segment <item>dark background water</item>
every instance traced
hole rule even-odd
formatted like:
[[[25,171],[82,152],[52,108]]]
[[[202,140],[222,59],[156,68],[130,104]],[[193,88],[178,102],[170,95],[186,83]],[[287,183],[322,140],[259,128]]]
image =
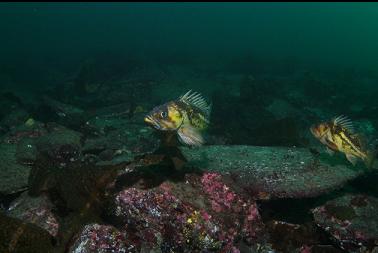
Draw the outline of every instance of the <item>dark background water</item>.
[[[375,95],[378,91],[378,3],[2,3],[0,10],[0,55],[0,81],[3,92],[12,91],[25,102],[37,104],[42,97],[47,94],[64,103],[86,109],[98,109],[104,106],[117,105],[127,101],[134,106],[142,106],[146,111],[158,104],[174,98],[190,89],[199,91],[208,99],[214,102],[211,133],[229,137],[233,144],[283,145],[306,145],[302,135],[308,134],[308,126],[320,119],[324,120],[338,114],[345,114],[354,119],[362,121],[361,128],[373,139],[378,122],[377,114],[378,105]],[[32,113],[37,120],[50,120],[44,112],[32,109]],[[224,123],[225,115],[233,116]]]
[[[376,70],[378,65],[378,3],[372,3],[144,3],[0,3],[0,29],[1,33],[0,48],[2,72],[10,68],[10,78],[25,86],[49,85],[44,80],[45,69],[57,68],[70,70],[76,69],[79,61],[88,56],[102,52],[109,52],[122,57],[138,56],[150,60],[200,62],[212,64],[222,61],[230,61],[248,56],[258,65],[264,64],[272,66],[287,63],[309,68],[363,68]],[[250,71],[257,69],[250,62]]]

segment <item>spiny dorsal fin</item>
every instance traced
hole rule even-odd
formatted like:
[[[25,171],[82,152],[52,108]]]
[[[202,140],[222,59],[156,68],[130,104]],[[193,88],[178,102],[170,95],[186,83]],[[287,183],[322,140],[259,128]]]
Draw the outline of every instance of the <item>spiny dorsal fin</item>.
[[[343,115],[342,115],[335,117],[333,120],[334,125],[338,125],[342,127],[347,129],[348,130],[352,133],[354,132],[354,129],[352,121],[347,117]]]
[[[207,117],[209,117],[211,112],[211,109],[212,105],[207,103],[205,99],[201,96],[201,94],[196,92],[192,92],[190,89],[189,91],[180,97],[179,100],[185,103],[196,107],[205,113]]]

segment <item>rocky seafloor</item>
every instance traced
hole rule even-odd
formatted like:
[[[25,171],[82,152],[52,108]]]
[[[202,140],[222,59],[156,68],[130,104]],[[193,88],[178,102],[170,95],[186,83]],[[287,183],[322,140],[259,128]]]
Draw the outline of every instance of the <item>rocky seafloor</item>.
[[[224,253],[253,252],[378,252],[378,191],[376,187],[377,174],[375,169],[367,169],[362,162],[353,167],[342,155],[329,156],[310,135],[308,129],[310,124],[342,112],[338,105],[345,95],[325,101],[318,99],[331,90],[329,82],[335,87],[342,85],[347,77],[331,80],[308,73],[287,77],[254,77],[250,75],[203,74],[200,70],[190,70],[173,66],[152,71],[140,69],[114,80],[89,69],[96,67],[84,65],[76,77],[54,87],[30,103],[11,93],[2,94],[0,116],[0,180],[0,252],[220,252]],[[199,83],[207,83],[214,90],[204,90],[204,94],[212,98],[214,109],[206,145],[200,148],[191,148],[164,144],[164,136],[143,124],[143,116],[152,107],[189,89],[195,89]],[[370,136],[376,136],[378,118],[370,117],[376,108],[372,99],[368,106],[350,103],[345,110],[356,119],[356,127]],[[232,88],[227,92],[221,92],[216,83]],[[302,88],[291,89],[299,83],[307,83]],[[362,92],[353,95],[360,97],[368,95]],[[365,83],[377,81],[371,76]],[[313,89],[315,83],[321,88]]]

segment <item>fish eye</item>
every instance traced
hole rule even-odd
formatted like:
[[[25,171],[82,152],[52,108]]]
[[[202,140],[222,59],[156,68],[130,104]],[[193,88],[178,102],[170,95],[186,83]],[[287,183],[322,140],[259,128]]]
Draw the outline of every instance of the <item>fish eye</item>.
[[[161,114],[161,115],[162,118],[166,118],[167,116],[167,112],[166,111],[162,111]]]

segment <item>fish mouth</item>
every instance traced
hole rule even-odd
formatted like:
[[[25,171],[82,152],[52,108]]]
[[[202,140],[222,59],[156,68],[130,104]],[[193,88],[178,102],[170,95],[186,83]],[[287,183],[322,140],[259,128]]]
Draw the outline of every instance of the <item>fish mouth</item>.
[[[159,130],[160,129],[160,125],[156,122],[156,120],[149,115],[147,115],[144,119],[145,122],[155,128]]]

